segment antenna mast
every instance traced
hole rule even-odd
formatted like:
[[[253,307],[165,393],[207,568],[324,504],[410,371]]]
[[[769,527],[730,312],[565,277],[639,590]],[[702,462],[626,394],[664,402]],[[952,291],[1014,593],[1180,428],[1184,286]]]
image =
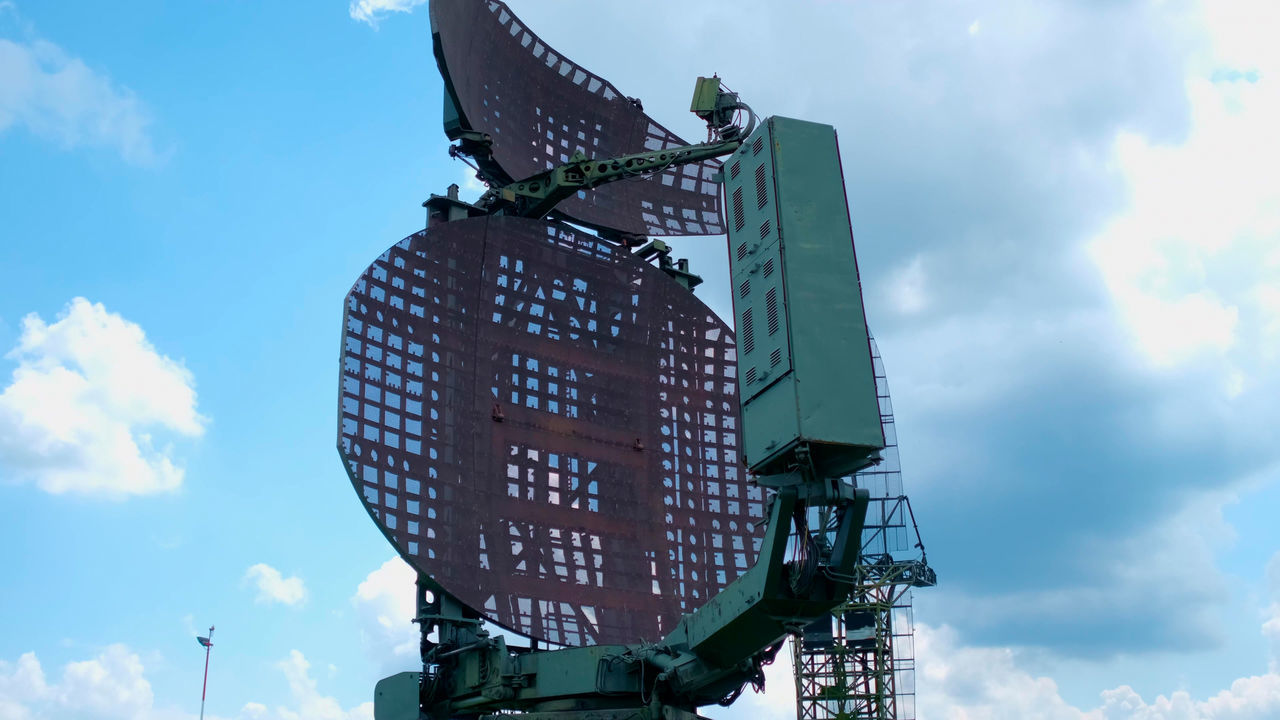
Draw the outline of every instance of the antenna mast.
[[[197,636],[197,640],[206,650],[206,657],[204,671],[204,678],[202,686],[202,694],[201,703],[200,720],[203,720],[204,709],[207,692],[207,683],[210,652],[213,646],[212,639],[215,627],[211,625],[208,632],[208,636]]]

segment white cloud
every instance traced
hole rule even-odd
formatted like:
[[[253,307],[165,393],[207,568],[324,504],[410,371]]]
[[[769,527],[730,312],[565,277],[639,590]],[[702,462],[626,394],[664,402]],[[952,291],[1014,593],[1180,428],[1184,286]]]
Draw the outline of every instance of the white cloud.
[[[1235,496],[1200,494],[1178,512],[1131,537],[1120,540],[1081,539],[1074,550],[1084,558],[1109,558],[1107,563],[1098,563],[1088,575],[1080,574],[1069,583],[1011,592],[994,597],[943,588],[932,590],[956,615],[967,616],[972,624],[1002,642],[1018,635],[1018,629],[1040,624],[1061,628],[1073,625],[1082,638],[1058,638],[1059,644],[1087,643],[1116,630],[1115,617],[1132,618],[1178,615],[1180,632],[1208,644],[1219,641],[1220,630],[1209,610],[1229,595],[1227,583],[1213,562],[1216,554],[1225,551],[1236,535],[1223,516],[1223,506]],[[1157,631],[1158,625],[1149,622],[1136,628],[1127,623],[1126,641],[1134,649],[1146,641],[1144,633]],[[1162,588],[1161,593],[1151,593],[1154,587]]]
[[[976,648],[962,646],[953,630],[945,626],[937,629],[918,624],[915,637],[917,698],[920,720],[997,720],[1032,717],[1044,720],[1079,720],[1083,718],[1101,718],[1095,713],[1091,715],[1069,705],[1060,697],[1056,683],[1050,678],[1033,676],[1017,667],[1015,654],[1009,648]]]
[[[757,694],[749,685],[736,702],[727,709],[712,705],[700,708],[700,714],[718,720],[732,720],[738,718],[749,718],[761,720],[793,720],[796,716],[796,700],[791,646],[789,642],[780,651],[771,665],[765,667],[765,691]]]
[[[285,579],[280,571],[266,564],[259,563],[249,567],[245,574],[244,581],[253,583],[258,591],[256,602],[265,604],[276,603],[292,606],[305,602],[308,594],[303,580],[296,575]]]
[[[397,12],[407,13],[426,2],[426,0],[351,0],[349,7],[349,13],[351,18],[368,24],[376,29],[379,22],[387,17],[390,13]]]
[[[1272,558],[1268,566],[1267,575],[1270,587],[1270,596],[1273,601],[1267,609],[1267,618],[1262,627],[1263,635],[1270,641],[1271,655],[1271,662],[1270,669],[1272,673],[1280,673],[1280,552],[1277,552]]]
[[[462,167],[460,187],[460,198],[467,202],[476,202],[482,194],[488,190],[488,186],[477,177],[475,172],[471,167],[464,164]]]
[[[289,705],[278,705],[273,708],[263,703],[252,701],[244,703],[235,720],[373,720],[373,702],[364,702],[353,707],[344,709],[336,698],[323,694],[310,672],[311,664],[300,651],[293,649],[284,660],[276,663],[276,667],[282,672],[287,683],[290,701]]]
[[[83,494],[116,498],[173,491],[181,485],[184,475],[169,446],[157,447],[152,432],[157,429],[188,437],[201,436],[206,420],[197,411],[193,375],[179,362],[157,352],[139,326],[81,297],[73,300],[51,325],[33,313],[24,318],[18,345],[5,356],[19,363],[8,386],[0,394],[0,469],[7,480],[33,482],[46,492]]]
[[[1184,691],[1177,691],[1168,696],[1161,695],[1149,705],[1127,685],[1102,693],[1103,705],[1101,709],[1102,717],[1108,720],[1270,720],[1280,714],[1280,675],[1272,674],[1243,678],[1234,681],[1229,688],[1204,701],[1197,701]]]
[[[145,668],[139,656],[124,645],[116,644],[107,647],[93,659],[67,663],[58,682],[49,682],[35,653],[26,653],[15,662],[0,660],[0,720],[52,720],[66,718],[81,720],[195,720],[195,713],[169,707],[156,707],[153,690],[145,675]],[[336,699],[322,694],[309,673],[310,665],[300,651],[293,650],[286,659],[277,664],[287,682],[291,705],[270,709],[265,704],[251,701],[245,703],[235,717],[239,720],[368,720],[373,718],[371,701],[344,710]],[[206,720],[220,720],[216,715],[205,713]]]
[[[930,302],[927,294],[927,278],[924,266],[924,259],[922,255],[916,255],[903,267],[894,272],[888,282],[887,294],[897,311],[904,314],[914,314],[924,311]]]
[[[1280,284],[1280,263],[1275,262],[1275,247],[1280,238],[1280,186],[1274,180],[1274,169],[1280,162],[1280,143],[1275,143],[1275,127],[1280,126],[1280,50],[1261,36],[1259,29],[1280,24],[1280,7],[1272,3],[1249,5],[1222,2],[1203,6],[1212,50],[1196,60],[1185,84],[1194,123],[1185,144],[1165,146],[1136,132],[1121,132],[1115,143],[1115,159],[1130,183],[1131,201],[1128,211],[1116,219],[1093,243],[1090,249],[1120,312],[1130,326],[1135,341],[1155,364],[1166,366],[1182,362],[1202,351],[1224,357],[1223,374],[1249,373],[1257,369],[1235,367],[1258,354],[1260,342],[1271,342],[1280,314],[1276,299]]]
[[[1280,672],[1280,602],[1274,602],[1268,609],[1268,618],[1262,626],[1262,632],[1269,641],[1272,655],[1272,659],[1269,668],[1272,673]]]
[[[1018,654],[1008,648],[982,648],[961,646],[955,632],[948,627],[932,628],[920,625],[916,633],[918,702],[920,720],[1019,720],[1030,717],[1047,720],[1268,720],[1280,714],[1280,676],[1274,672],[1236,680],[1226,689],[1205,700],[1196,700],[1183,690],[1161,696],[1148,703],[1126,684],[1100,693],[1100,706],[1083,710],[1063,700],[1053,679],[1034,675],[1020,667]]]
[[[94,659],[69,663],[64,668],[60,682],[49,683],[35,653],[25,653],[15,664],[0,660],[0,718],[15,719],[65,717],[131,720],[153,717],[153,692],[145,676],[140,658],[125,646],[119,644],[108,646]]]
[[[118,86],[106,75],[91,68],[56,45],[40,38],[29,37],[21,40],[0,38],[0,133],[14,126],[23,127],[36,136],[50,140],[68,149],[83,146],[110,148],[118,152],[127,162],[150,165],[159,159],[148,131],[151,120],[144,106],[130,90]],[[0,14],[16,11],[7,3],[0,6]]]
[[[1280,602],[1271,604],[1262,632],[1275,642],[1269,673],[1232,680],[1227,688],[1201,701],[1182,691],[1158,696],[1149,703],[1126,684],[1101,692],[1097,707],[1078,707],[1064,700],[1055,679],[1026,670],[1021,650],[1008,647],[976,647],[963,644],[958,633],[949,626],[916,625],[915,640],[917,707],[920,720],[1143,720],[1272,720],[1280,715]],[[748,717],[787,720],[795,717],[795,701],[790,654],[785,650],[767,671],[766,694],[745,693],[730,709],[702,708],[703,713],[714,718]],[[1280,601],[1280,553],[1275,554],[1268,568],[1273,599]]]
[[[352,601],[358,616],[366,652],[384,673],[388,674],[416,667],[419,663],[419,629],[412,621],[416,616],[416,573],[399,556],[389,560],[368,575],[359,585]]]
[[[7,720],[24,720],[32,716],[27,708],[32,703],[41,701],[51,694],[42,668],[34,653],[26,653],[19,658],[16,664],[0,660],[0,718]]]
[[[367,702],[350,709],[344,710],[335,698],[323,695],[318,691],[316,681],[309,675],[310,664],[301,652],[292,649],[288,658],[277,665],[285,675],[288,682],[292,698],[297,708],[277,708],[274,715],[281,720],[373,720],[373,702]],[[262,706],[252,703],[253,708],[246,704],[245,710],[257,713]],[[256,717],[268,717],[259,713]]]
[[[143,665],[139,657],[122,645],[111,645],[93,660],[69,663],[64,669],[62,681],[59,686],[59,703],[71,709],[81,709],[90,714],[105,717],[137,718],[152,707],[154,698],[150,684],[145,678]]]

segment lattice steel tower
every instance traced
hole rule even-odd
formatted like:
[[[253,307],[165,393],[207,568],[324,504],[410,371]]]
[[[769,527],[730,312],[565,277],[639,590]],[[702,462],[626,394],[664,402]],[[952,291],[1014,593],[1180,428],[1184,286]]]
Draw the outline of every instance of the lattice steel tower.
[[[863,534],[862,557],[856,572],[858,583],[848,602],[829,620],[815,624],[793,641],[798,719],[805,720],[840,719],[915,720],[915,699],[912,588],[934,586],[937,577],[926,561],[923,545],[903,488],[895,425],[883,362],[877,346],[872,339],[872,356],[886,446],[882,452],[883,462],[854,475],[856,486],[870,490],[871,499]]]

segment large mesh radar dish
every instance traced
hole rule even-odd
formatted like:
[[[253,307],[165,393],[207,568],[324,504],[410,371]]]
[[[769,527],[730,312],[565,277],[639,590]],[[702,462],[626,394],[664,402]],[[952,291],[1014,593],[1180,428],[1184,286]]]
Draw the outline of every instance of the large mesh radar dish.
[[[734,339],[729,328],[703,303],[660,271],[594,236],[554,223],[510,217],[483,217],[440,224],[394,245],[364,272],[346,299],[339,448],[356,489],[388,538],[411,565],[497,624],[550,643],[577,645],[655,640],[753,564],[763,532],[764,498],[740,464]]]
[[[455,129],[485,133],[491,137],[493,159],[512,181],[529,177],[566,162],[577,151],[598,159],[688,144],[647,115],[613,85],[556,52],[521,23],[504,3],[486,0],[431,0],[430,11],[436,56],[456,118],[447,118],[446,124],[456,123]],[[583,192],[560,203],[556,210],[564,216],[592,227],[653,236],[722,234],[719,185],[713,180],[721,165],[717,160],[672,167],[658,174],[620,181]]]

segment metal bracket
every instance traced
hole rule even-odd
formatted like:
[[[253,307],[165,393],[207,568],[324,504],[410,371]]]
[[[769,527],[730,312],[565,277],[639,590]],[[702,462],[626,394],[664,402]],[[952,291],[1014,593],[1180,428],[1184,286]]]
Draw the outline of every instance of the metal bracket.
[[[690,272],[688,260],[684,258],[673,261],[670,256],[672,248],[664,242],[655,239],[632,253],[641,260],[650,261],[656,258],[660,269],[690,291],[704,280],[699,276]]]

